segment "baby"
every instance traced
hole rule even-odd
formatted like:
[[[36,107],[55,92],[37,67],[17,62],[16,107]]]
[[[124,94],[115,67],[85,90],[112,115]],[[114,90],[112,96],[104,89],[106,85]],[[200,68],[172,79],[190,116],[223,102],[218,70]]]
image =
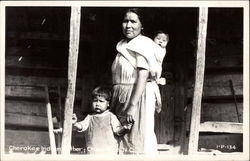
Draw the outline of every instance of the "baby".
[[[156,111],[159,113],[161,111],[162,103],[161,99],[160,90],[158,85],[165,85],[166,83],[166,79],[161,77],[162,70],[162,66],[163,60],[166,54],[166,47],[169,41],[169,35],[166,33],[162,31],[157,31],[154,36],[153,39],[153,40],[156,44],[154,50],[155,48],[155,53],[154,53],[157,63],[157,64],[159,68],[159,72],[156,77],[154,86],[154,92],[156,100]]]
[[[162,66],[163,60],[166,54],[166,47],[169,41],[169,35],[163,31],[160,30],[156,32],[153,38],[153,40],[156,44],[160,46],[160,48],[157,48],[157,50],[155,54],[156,59],[160,66]],[[156,80],[158,84],[165,85],[166,80],[164,78],[160,78],[161,74],[160,74],[157,80]]]
[[[109,111],[108,107],[109,107],[111,99],[111,92],[108,88],[102,87],[98,87],[93,90],[92,95],[92,107],[93,113],[86,116],[86,117],[83,121],[77,122],[76,114],[74,114],[72,119],[73,127],[79,132],[85,132],[85,139],[87,147],[87,154],[118,154],[118,144],[116,136],[120,136],[127,132],[128,130],[127,126],[122,126],[115,115]]]

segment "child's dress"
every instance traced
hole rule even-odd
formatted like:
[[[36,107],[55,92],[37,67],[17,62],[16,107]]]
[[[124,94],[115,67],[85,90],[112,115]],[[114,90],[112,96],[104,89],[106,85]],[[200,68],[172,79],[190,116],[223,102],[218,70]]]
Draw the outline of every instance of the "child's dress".
[[[82,128],[82,129],[77,132],[85,132],[85,136],[87,151],[88,154],[117,154],[118,150],[118,143],[115,134],[119,132],[119,131],[122,127],[116,116],[108,110],[100,114],[87,115],[87,116],[83,121],[77,122],[81,124]]]

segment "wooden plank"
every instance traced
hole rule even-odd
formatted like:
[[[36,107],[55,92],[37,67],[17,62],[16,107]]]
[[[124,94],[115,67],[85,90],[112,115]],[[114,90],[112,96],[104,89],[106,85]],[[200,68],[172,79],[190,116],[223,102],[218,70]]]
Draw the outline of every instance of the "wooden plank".
[[[211,87],[205,86],[203,89],[203,97],[206,98],[204,97],[217,96],[232,96],[232,93],[228,87]],[[236,86],[235,89],[236,96],[242,96],[243,94],[243,86]],[[192,90],[190,90],[188,95],[190,98]]]
[[[199,138],[199,153],[200,155],[200,151],[204,151],[205,149],[207,153],[208,152],[211,150],[218,150],[222,152],[224,152],[224,154],[230,154],[233,152],[243,152],[243,134],[225,133],[201,133],[200,137]],[[210,150],[206,150],[207,149],[208,149]]]
[[[24,44],[7,44],[10,45],[6,47],[6,56],[27,56],[35,56],[39,57],[48,56],[53,56],[52,53],[54,53],[54,58],[56,55],[55,53],[59,53],[63,55],[66,55],[67,49],[66,44],[65,47],[62,43],[58,44],[53,43],[53,49],[52,47],[48,45],[44,45],[44,43],[40,46],[33,47],[33,46],[25,44],[23,41]]]
[[[199,128],[201,112],[201,103],[203,87],[204,74],[205,66],[205,59],[206,39],[207,22],[208,16],[208,8],[204,7],[200,8],[199,9],[199,20],[198,39],[197,48],[196,63],[195,82],[193,98],[192,111],[191,125],[189,138],[189,142],[188,153],[191,154],[195,153],[197,151],[198,145],[199,131],[198,133]]]
[[[25,97],[42,98],[44,98],[44,92],[41,87],[34,87],[12,86],[5,86],[5,96],[13,96],[18,97],[16,96]]]
[[[46,86],[44,85],[52,86],[56,87],[56,86],[60,85],[62,89],[66,88],[67,86],[67,80],[66,78],[54,77],[45,77],[29,76],[25,76],[17,75],[19,76],[11,75],[6,75],[5,80],[6,80],[5,85],[9,86],[13,85],[14,86],[20,85],[21,86]],[[81,89],[81,87],[83,83],[84,80],[79,78],[75,81],[77,81],[76,85],[77,85],[76,89]],[[83,78],[86,80],[91,80],[94,79],[93,76],[89,75]],[[88,83],[86,81],[84,82]]]
[[[201,123],[200,126],[200,132],[210,132],[227,133],[243,133],[243,124],[241,123],[224,122],[218,122],[212,121],[214,122],[206,121],[208,122]]]
[[[208,121],[217,121],[234,122],[238,122],[238,116],[237,118],[236,108],[234,104],[235,103],[222,103],[218,104],[214,103],[203,103],[202,106],[201,122]],[[238,105],[240,121],[241,123],[243,120],[243,103],[238,103]]]
[[[41,87],[37,87],[21,86],[5,86],[5,96],[8,97],[15,97],[32,98],[41,98],[45,99],[44,96],[44,92]],[[80,100],[81,100],[81,92],[80,90],[76,90],[75,99]],[[66,89],[62,90],[62,97],[65,98],[66,96]]]
[[[65,63],[66,65],[66,60],[60,58],[60,61],[56,61],[59,59],[57,58],[50,57],[52,56],[50,55],[46,56],[41,56],[43,57],[35,56],[6,56],[5,61],[5,67],[9,67],[24,68],[29,68],[42,69],[59,70],[65,70],[66,68]]]
[[[242,67],[243,69],[243,55],[235,55],[237,56],[219,57],[208,57],[206,61],[206,68],[213,68],[230,67]]]
[[[216,96],[232,96],[232,92],[231,92],[229,80],[232,80],[234,85],[235,94],[238,95],[243,95],[243,74],[224,74],[220,75],[206,75],[204,79],[203,93],[203,97]],[[188,97],[191,98],[193,94],[193,81],[189,81],[188,84]]]
[[[67,80],[66,78],[50,77],[45,77],[27,76],[22,76],[6,75],[5,79],[6,81],[6,85],[9,86],[13,85],[28,86],[42,86],[46,85],[51,86],[56,86],[58,85],[66,87],[67,85]],[[76,81],[80,81],[82,80],[78,80]]]
[[[46,104],[45,103],[35,102],[22,101],[10,100],[5,100],[5,112],[8,113],[13,113],[26,115],[30,115],[37,116],[46,117],[46,112],[45,108]],[[52,106],[53,108],[53,105]]]
[[[24,101],[10,100],[6,100],[5,103],[5,118],[6,124],[11,125],[30,126],[38,126],[41,128],[46,128],[48,127],[46,118],[47,116],[46,109],[46,105],[45,103],[35,102]],[[59,116],[58,105],[59,104],[51,104],[52,108],[52,115],[55,116]],[[80,113],[82,116],[83,110],[80,105],[75,105],[74,104],[74,110],[76,113]]]
[[[50,152],[49,145],[49,137],[48,132],[42,131],[35,131],[17,130],[13,130],[5,129],[5,151],[7,154],[11,152],[11,151],[14,153],[22,153],[27,154],[34,153],[36,147],[37,152],[41,152],[42,148],[46,149],[46,152]],[[28,146],[32,148],[27,148]]]
[[[49,133],[49,137],[50,143],[51,153],[52,155],[57,154],[56,150],[56,146],[55,137],[53,130],[54,130],[52,117],[52,113],[51,106],[49,98],[49,91],[47,85],[45,88],[45,97],[46,103],[47,117],[48,125]]]
[[[5,112],[8,113],[14,113],[26,115],[32,115],[36,116],[47,117],[46,111],[45,106],[46,108],[46,104],[44,103],[44,99],[40,102],[34,101],[30,101],[11,99],[10,100],[9,98],[5,100]],[[57,112],[58,112],[58,105],[57,101],[54,101],[54,103],[51,103],[52,108],[52,112],[53,114]],[[74,105],[75,110],[77,110],[83,112],[85,111],[83,110],[79,102],[78,104],[77,101]],[[86,106],[83,108],[89,108],[88,107],[90,106]],[[64,103],[62,103],[62,108],[64,105]],[[89,112],[88,111],[87,109],[86,110],[85,112]],[[90,101],[87,102],[90,103]]]
[[[243,84],[243,74],[241,73],[237,73],[233,74],[229,74],[213,75],[205,75],[204,82],[204,86],[216,86],[229,87],[229,80],[232,80],[234,85],[237,86],[242,86]]]
[[[45,68],[39,69],[29,68],[31,67],[27,68],[22,68],[10,67],[6,67],[5,69],[6,75],[20,75],[29,77],[30,76],[47,77],[66,77],[67,73],[67,71],[62,69],[54,69],[56,68],[51,69]]]
[[[52,41],[50,40],[57,41],[68,41],[68,39],[67,35],[55,34],[56,33],[44,32],[39,32],[34,31],[30,32],[8,32],[8,38],[14,38],[22,40],[32,39],[37,40],[47,40]]]
[[[5,113],[5,124],[8,125],[12,125],[29,126],[33,126],[33,127],[35,126],[41,128],[48,127],[47,120],[47,118],[46,117],[31,115],[26,115],[15,113]]]
[[[237,115],[234,103],[202,103],[201,116],[201,122],[210,121],[215,121],[232,122],[238,122]],[[186,131],[189,131],[190,129],[191,115],[191,108],[190,104],[187,108],[186,117],[187,115],[186,124]],[[243,121],[243,103],[238,103],[239,115],[241,124]]]
[[[38,32],[34,31],[22,32],[15,32],[11,31],[7,33],[8,38],[13,38],[18,39],[22,41],[23,40],[35,40],[42,41],[40,40],[49,41],[58,41],[67,42],[68,40],[68,35],[64,34],[59,34],[48,32]],[[79,40],[84,41],[93,42],[92,35],[88,33],[86,33],[86,35],[82,38]]]
[[[69,49],[68,70],[68,87],[67,94],[65,102],[65,110],[64,117],[65,115],[64,121],[62,141],[62,154],[70,154],[72,129],[72,118],[74,101],[75,93],[75,88],[77,69],[78,51],[79,47],[80,27],[81,7],[79,6],[72,6],[71,8],[70,29],[70,42]]]
[[[206,59],[206,69],[211,68],[223,68],[242,67],[243,69],[243,57],[242,53],[241,55],[236,53],[233,55],[227,55],[228,53],[227,54],[218,56],[215,56],[209,57],[209,55]],[[189,66],[192,70],[194,68],[193,64],[195,63],[193,59],[189,59]]]
[[[216,39],[215,37],[215,44],[217,45],[211,46],[213,45],[208,46],[208,57],[213,56],[218,56],[220,55],[222,59],[224,55],[226,57],[228,54],[229,58],[229,63],[231,63],[230,58],[231,57],[239,55],[239,56],[243,56],[243,46],[242,44],[243,40],[242,36],[236,37],[234,38],[229,35],[223,35],[223,38],[222,39],[218,38]],[[223,65],[227,65],[226,66],[228,65],[224,64],[224,61],[221,61]],[[221,35],[222,37],[222,34],[220,34]],[[210,26],[212,26],[211,24]],[[230,41],[231,40],[233,41]]]

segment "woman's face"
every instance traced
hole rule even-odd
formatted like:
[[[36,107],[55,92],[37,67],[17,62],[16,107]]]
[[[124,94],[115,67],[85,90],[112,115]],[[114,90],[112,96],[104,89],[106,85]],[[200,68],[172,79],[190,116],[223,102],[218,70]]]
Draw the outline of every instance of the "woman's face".
[[[126,38],[131,39],[135,38],[137,36],[141,33],[142,27],[141,21],[139,19],[138,15],[136,13],[132,12],[127,12],[123,20],[122,24],[122,28],[123,34],[124,34]]]

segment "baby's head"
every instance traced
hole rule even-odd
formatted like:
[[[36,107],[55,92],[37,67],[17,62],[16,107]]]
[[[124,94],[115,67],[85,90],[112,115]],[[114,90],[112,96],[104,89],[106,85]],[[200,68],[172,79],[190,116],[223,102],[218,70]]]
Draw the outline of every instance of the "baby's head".
[[[167,45],[169,40],[169,35],[163,31],[159,30],[160,31],[157,31],[154,35],[153,39],[155,43],[159,45],[160,47],[165,48],[166,48]]]
[[[109,88],[107,87],[99,86],[95,88],[92,92],[92,110],[96,113],[102,113],[108,109],[109,105],[111,100],[112,94]]]

